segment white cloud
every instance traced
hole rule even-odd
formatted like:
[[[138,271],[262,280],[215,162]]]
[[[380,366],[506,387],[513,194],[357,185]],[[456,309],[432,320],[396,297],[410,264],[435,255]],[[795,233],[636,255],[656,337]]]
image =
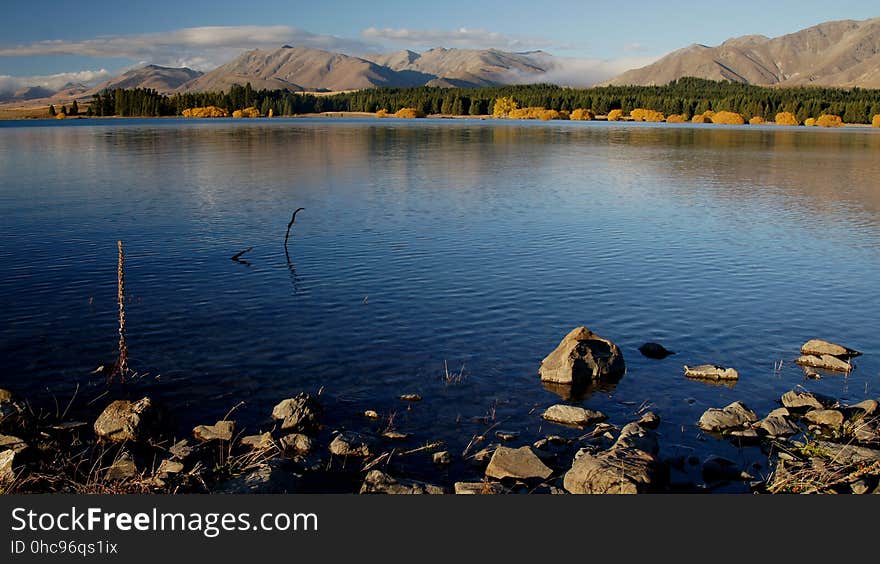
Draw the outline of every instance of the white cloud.
[[[655,61],[660,57],[624,57],[613,59],[579,58],[569,57],[545,57],[540,60],[547,72],[539,75],[531,75],[525,74],[520,76],[521,82],[545,82],[567,86],[592,86],[606,81],[630,69],[643,67]]]
[[[55,92],[69,83],[80,83],[88,85],[96,84],[109,78],[110,74],[105,68],[98,70],[87,70],[38,76],[18,76],[0,75],[0,94],[10,94],[27,87],[42,87]]]
[[[186,28],[171,31],[133,35],[104,36],[83,40],[48,40],[0,49],[0,56],[67,55],[108,58],[123,58],[146,61],[167,66],[187,66],[201,70],[207,70],[227,62],[245,50],[278,48],[283,44],[288,44],[351,53],[370,51],[375,47],[360,40],[317,34],[289,26],[207,26]]]
[[[383,42],[404,44],[410,47],[450,47],[482,49],[487,48],[496,48],[510,50],[527,50],[547,48],[552,46],[552,42],[548,40],[534,37],[516,37],[480,29],[471,29],[463,27],[455,30],[417,30],[405,28],[382,28],[370,27],[362,31],[362,36],[368,39]]]

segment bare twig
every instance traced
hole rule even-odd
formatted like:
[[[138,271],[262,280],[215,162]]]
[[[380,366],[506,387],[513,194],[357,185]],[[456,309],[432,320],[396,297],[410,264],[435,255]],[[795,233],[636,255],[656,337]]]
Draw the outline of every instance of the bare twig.
[[[251,246],[246,249],[239,252],[232,256],[231,259],[232,261],[241,263],[246,265],[250,265],[247,261],[241,260],[240,259],[241,256],[250,251],[255,247]]]
[[[303,210],[306,208],[297,208],[293,213],[290,221],[287,227],[284,244],[286,251],[288,242],[290,231],[295,221],[296,216],[298,212]]]

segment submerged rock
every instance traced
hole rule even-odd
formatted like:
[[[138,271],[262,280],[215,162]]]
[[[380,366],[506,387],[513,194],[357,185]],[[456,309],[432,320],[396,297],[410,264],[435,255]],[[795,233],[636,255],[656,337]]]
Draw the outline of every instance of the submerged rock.
[[[703,479],[707,482],[730,481],[742,481],[754,479],[753,477],[740,469],[734,461],[721,457],[715,456],[711,456],[703,463],[702,470]]]
[[[422,400],[422,396],[418,394],[412,393],[403,394],[399,397],[403,401],[414,402],[418,402]]]
[[[642,415],[638,422],[642,427],[649,429],[657,429],[661,422],[660,416],[651,411],[648,411]]]
[[[516,431],[506,430],[499,430],[495,432],[495,437],[501,440],[507,442],[514,440],[520,436],[520,432]]]
[[[201,442],[207,442],[216,440],[225,441],[231,441],[233,437],[235,428],[235,421],[217,421],[214,425],[199,425],[193,429],[193,435],[195,439]]]
[[[488,477],[501,480],[506,478],[525,479],[548,479],[553,471],[542,462],[530,447],[526,446],[515,449],[502,446],[499,446],[493,454],[485,473]]]
[[[852,369],[852,365],[847,361],[831,355],[802,355],[794,361],[801,366],[806,366],[836,372],[844,372],[849,373]]]
[[[738,380],[739,376],[737,371],[732,368],[725,368],[720,366],[707,364],[694,367],[684,366],[684,370],[685,376],[691,378],[717,380]]]
[[[499,483],[486,481],[484,482],[456,482],[454,485],[455,494],[462,495],[493,495],[503,493],[503,488]]]
[[[274,407],[272,413],[273,419],[281,421],[281,429],[286,431],[313,434],[320,430],[320,418],[322,414],[322,408],[318,400],[310,394],[301,393],[293,398],[285,399]]]
[[[699,428],[705,431],[714,432],[719,432],[728,431],[736,429],[742,429],[757,421],[758,419],[757,415],[744,404],[740,402],[734,402],[722,409],[714,408],[708,409],[701,417],[698,423]]]
[[[584,427],[593,423],[604,421],[608,417],[600,411],[589,410],[575,406],[560,404],[549,407],[542,415],[544,419],[551,422],[580,427]]]
[[[359,493],[364,494],[445,494],[446,492],[442,487],[430,484],[409,480],[403,480],[397,479],[379,470],[371,470],[366,476]]]
[[[584,327],[578,327],[565,336],[558,346],[542,361],[539,371],[541,381],[564,384],[575,385],[608,378],[617,378],[625,374],[625,363],[619,347],[611,341],[603,338]]]
[[[675,352],[667,350],[663,345],[652,342],[648,342],[639,347],[638,349],[643,356],[653,359],[661,360],[671,355],[677,354]]]
[[[850,358],[862,355],[862,353],[841,345],[818,339],[814,339],[805,343],[801,348],[801,354],[818,356],[827,355],[843,358]]]
[[[375,455],[376,442],[371,438],[354,432],[346,431],[337,435],[329,445],[329,449],[331,453],[337,456],[350,457],[359,457],[363,458]]]
[[[271,459],[242,475],[222,483],[214,490],[216,493],[237,494],[266,493],[296,493],[299,476],[286,468],[283,461],[278,459]]]
[[[579,453],[570,469],[564,476],[563,483],[565,490],[573,494],[635,494],[648,492],[654,482],[656,471],[656,459],[645,451],[622,448],[616,448],[595,455],[588,452]]]
[[[117,400],[108,405],[95,422],[94,427],[95,434],[102,439],[117,442],[131,441],[136,442],[148,439],[159,427],[160,414],[158,409],[148,396],[134,402],[126,400]]]

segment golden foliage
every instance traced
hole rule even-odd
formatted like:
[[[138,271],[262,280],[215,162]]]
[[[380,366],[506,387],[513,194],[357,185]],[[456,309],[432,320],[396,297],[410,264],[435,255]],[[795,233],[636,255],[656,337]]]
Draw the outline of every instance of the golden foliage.
[[[745,124],[745,118],[741,114],[728,111],[719,111],[712,116],[711,119],[712,123],[726,125],[741,125]]]
[[[376,117],[380,118],[384,118],[388,117],[389,113],[387,109],[384,108],[380,109],[376,112]]]
[[[763,117],[759,116],[755,116],[750,119],[748,123],[751,125],[760,125],[765,123],[765,121]]]
[[[816,125],[820,127],[843,127],[843,121],[841,117],[837,115],[829,114],[822,114],[816,121]]]
[[[493,116],[497,118],[502,117],[508,117],[510,113],[514,111],[518,108],[518,104],[510,97],[501,97],[496,99],[493,108]]]
[[[672,114],[666,118],[666,123],[684,123],[688,121],[684,115],[678,114]]]
[[[610,111],[607,116],[607,120],[610,121],[619,121],[623,116],[623,111],[619,109],[615,109]]]
[[[67,117],[65,113],[63,112],[58,112],[55,117],[57,118],[55,119],[64,119]]]
[[[804,122],[804,126],[809,127],[817,126],[816,125],[817,119],[810,117],[812,118],[807,118]]]
[[[225,117],[229,117],[229,113],[225,109],[214,106],[207,106],[205,107],[200,107],[184,109],[182,112],[182,117],[206,118]]]
[[[776,125],[793,126],[801,125],[800,123],[794,114],[790,112],[781,112],[776,114],[775,119]]]
[[[880,128],[880,114],[878,114],[873,116],[872,123],[872,127],[876,128]]]
[[[511,119],[538,119],[546,121],[551,120],[565,120],[570,118],[568,112],[554,110],[541,107],[526,107],[512,110],[508,113],[507,117]]]
[[[712,123],[712,119],[711,117],[704,114],[700,114],[696,115],[691,119],[692,123]]]
[[[424,118],[425,114],[421,110],[414,108],[400,108],[394,115],[394,117],[401,118],[409,119],[420,118]]]
[[[267,117],[272,118],[274,115],[274,111],[271,107],[268,111]]]
[[[638,108],[631,111],[630,114],[634,121],[661,122],[665,120],[664,114],[653,110]]]
[[[248,107],[241,110],[235,110],[232,115],[233,118],[252,118],[261,117],[260,111],[254,107]]]
[[[571,120],[584,121],[589,121],[594,119],[595,115],[588,109],[579,108],[572,111],[569,116]]]

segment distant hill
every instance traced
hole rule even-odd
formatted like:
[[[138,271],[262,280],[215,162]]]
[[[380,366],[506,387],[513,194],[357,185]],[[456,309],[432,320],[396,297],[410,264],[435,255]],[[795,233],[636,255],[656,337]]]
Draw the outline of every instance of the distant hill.
[[[753,35],[730,39],[715,47],[695,44],[672,53],[645,67],[628,71],[608,82],[612,85],[662,85],[686,76],[717,80],[724,80],[759,85],[853,87],[880,88],[880,17],[862,21],[847,20],[823,23],[791,34],[775,38]]]
[[[140,68],[130,70],[103,83],[85,92],[84,96],[90,96],[95,93],[108,89],[123,88],[121,89],[143,88],[154,89],[161,93],[168,93],[172,92],[185,83],[202,76],[201,72],[184,67],[180,68],[165,67],[151,64]]]

